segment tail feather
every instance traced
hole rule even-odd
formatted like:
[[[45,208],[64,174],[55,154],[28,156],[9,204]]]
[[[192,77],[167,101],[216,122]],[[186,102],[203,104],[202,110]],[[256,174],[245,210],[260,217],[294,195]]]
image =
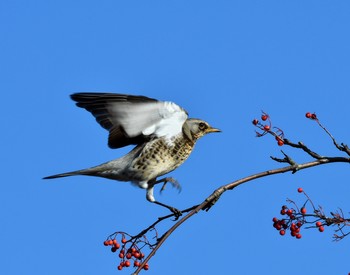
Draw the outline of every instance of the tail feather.
[[[123,170],[128,163],[125,159],[126,157],[131,158],[128,153],[128,155],[119,159],[115,160],[96,166],[85,169],[78,170],[74,171],[52,175],[42,178],[45,179],[52,179],[79,175],[92,176],[101,177],[122,181],[129,181],[129,178],[126,178],[124,174],[123,175]],[[134,152],[135,150],[131,151]]]
[[[57,174],[45,177],[42,179],[52,179],[64,177],[79,175],[89,175],[89,173],[85,170],[80,170],[76,171],[68,172],[65,173]]]

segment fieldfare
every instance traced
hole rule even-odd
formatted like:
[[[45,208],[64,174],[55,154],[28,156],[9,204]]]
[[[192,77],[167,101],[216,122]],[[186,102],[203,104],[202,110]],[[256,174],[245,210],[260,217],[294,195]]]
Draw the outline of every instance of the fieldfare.
[[[181,214],[177,209],[155,200],[153,192],[156,184],[163,183],[162,191],[168,181],[176,187],[180,187],[176,180],[167,177],[159,180],[157,178],[172,171],[182,164],[189,156],[192,151],[197,140],[208,133],[220,132],[220,130],[212,127],[206,122],[199,119],[189,118],[185,110],[173,102],[161,101],[142,96],[106,93],[77,93],[71,95],[72,100],[77,101],[76,105],[91,112],[101,126],[109,131],[108,144],[110,148],[119,148],[136,143],[136,147],[127,154],[119,158],[94,167],[50,176],[43,178],[48,179],[77,175],[96,176],[121,181],[130,182],[146,190],[146,197],[148,201],[158,204],[167,208],[177,215]]]

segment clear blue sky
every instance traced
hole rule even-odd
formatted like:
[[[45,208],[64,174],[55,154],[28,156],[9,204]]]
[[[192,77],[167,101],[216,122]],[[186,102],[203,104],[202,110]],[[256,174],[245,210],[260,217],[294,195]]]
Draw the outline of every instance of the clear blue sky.
[[[350,1],[73,1],[29,1],[5,0],[0,3],[0,58],[2,173],[0,199],[1,215],[0,244],[0,274],[51,274],[130,274],[131,270],[117,272],[118,259],[102,245],[105,237],[118,229],[136,233],[167,212],[145,201],[145,192],[128,184],[98,178],[74,177],[49,181],[41,180],[43,176],[91,166],[119,157],[131,149],[111,150],[107,147],[107,132],[97,124],[89,113],[76,107],[69,97],[72,92],[103,91],[137,94],[175,102],[187,109],[191,116],[205,119],[224,132],[202,138],[188,161],[171,175],[179,180],[183,188],[180,194],[169,188],[159,198],[163,201],[182,209],[199,203],[217,187],[250,174],[282,166],[270,160],[269,155],[282,156],[273,138],[255,139],[251,120],[263,110],[270,114],[275,125],[283,129],[287,137],[295,141],[303,141],[320,154],[339,155],[328,138],[315,124],[303,118],[306,111],[316,112],[323,122],[341,142],[350,143],[349,122],[350,81]],[[302,186],[314,200],[329,212],[341,207],[347,213],[350,208],[349,165],[335,164],[291,174],[280,175],[251,182],[225,194],[209,213],[201,213],[185,224],[171,237],[151,261],[149,274],[282,274],[349,274],[349,238],[337,244],[332,241],[332,231],[328,227],[323,234],[305,229],[301,240],[280,236],[272,227],[271,218],[276,215],[287,197],[299,199],[296,188]],[[298,162],[309,161],[308,157],[290,148],[282,148]]]

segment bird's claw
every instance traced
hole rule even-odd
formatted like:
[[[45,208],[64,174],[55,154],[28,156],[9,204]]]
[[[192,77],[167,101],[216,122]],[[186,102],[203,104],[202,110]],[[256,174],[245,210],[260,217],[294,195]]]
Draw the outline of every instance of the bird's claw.
[[[153,201],[153,203],[160,205],[167,208],[168,209],[172,212],[175,218],[174,220],[178,220],[179,218],[182,214],[182,212],[176,208],[160,202],[158,201]]]
[[[181,215],[182,217],[182,212],[179,210],[173,207],[171,207],[169,208],[172,213],[173,213],[175,218],[174,221],[178,220]]]
[[[168,182],[170,182],[174,188],[176,188],[180,193],[182,189],[181,186],[177,180],[171,177],[167,177],[163,179],[158,182],[164,182],[164,183],[161,189],[160,190],[160,194],[164,189],[165,191],[165,188]]]

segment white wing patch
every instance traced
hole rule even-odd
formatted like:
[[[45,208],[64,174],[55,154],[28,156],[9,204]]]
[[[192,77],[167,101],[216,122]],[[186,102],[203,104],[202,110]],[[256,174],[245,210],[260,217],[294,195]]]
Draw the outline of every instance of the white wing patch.
[[[144,129],[149,127],[155,123],[159,120],[159,114],[157,116],[158,102],[153,103],[132,103],[134,104],[129,103],[119,104],[114,111],[114,116],[118,119],[118,123],[123,127],[128,136],[132,137],[140,135]]]
[[[114,124],[121,125],[129,137],[134,137],[142,134],[146,136],[153,135],[160,137],[166,137],[170,138],[182,132],[182,127],[188,116],[187,115],[186,111],[176,104],[172,102],[165,102],[157,101],[159,102],[135,103],[128,103],[130,102],[119,103],[116,105],[110,104],[108,109],[111,115],[111,118]]]
[[[182,127],[187,118],[186,112],[179,106],[172,102],[162,102],[162,106],[158,109],[158,113],[160,118],[158,122],[148,127],[141,132],[145,135],[149,135],[153,134],[158,137],[162,137],[164,136],[170,139],[178,134],[182,132]]]

